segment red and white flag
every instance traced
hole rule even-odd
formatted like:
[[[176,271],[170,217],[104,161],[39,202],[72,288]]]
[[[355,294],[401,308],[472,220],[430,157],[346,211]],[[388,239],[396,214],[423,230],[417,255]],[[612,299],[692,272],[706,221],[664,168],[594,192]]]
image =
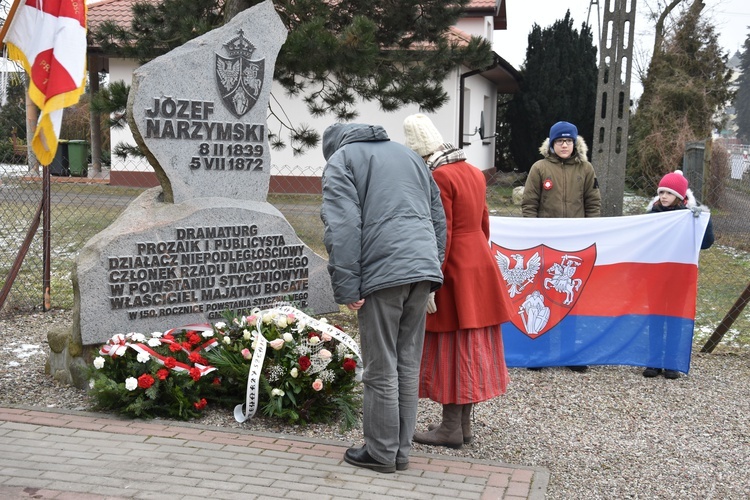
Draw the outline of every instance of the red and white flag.
[[[9,58],[20,62],[30,76],[29,97],[40,110],[39,120],[32,142],[32,150],[42,165],[49,165],[54,158],[57,148],[62,119],[63,108],[76,104],[84,91],[86,72],[86,31],[87,9],[85,0],[18,0],[4,40],[8,48]]]

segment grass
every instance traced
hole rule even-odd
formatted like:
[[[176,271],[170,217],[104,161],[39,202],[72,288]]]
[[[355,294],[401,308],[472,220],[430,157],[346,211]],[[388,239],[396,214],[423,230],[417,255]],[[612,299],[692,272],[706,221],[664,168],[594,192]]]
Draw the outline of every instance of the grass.
[[[695,336],[695,345],[702,346],[730,309],[747,285],[750,274],[750,253],[717,243],[711,249],[701,252]],[[76,253],[88,239],[109,225],[121,212],[124,207],[80,206],[55,205],[52,220],[52,238],[51,278],[52,308],[70,309],[73,304],[73,293],[70,279]],[[327,256],[322,240],[323,226],[319,216],[320,195],[270,195],[269,199],[286,217],[301,239],[314,251],[323,257]],[[6,276],[35,208],[35,205],[0,201],[0,275]],[[9,299],[11,303],[6,307],[26,309],[21,303],[31,297],[34,304],[41,305],[42,301],[42,248],[40,228]],[[520,208],[511,203],[512,187],[495,185],[488,189],[488,204],[493,215],[520,216]],[[750,307],[747,307],[723,339],[720,345],[734,347],[750,347]],[[356,316],[343,308],[331,319],[356,329]],[[70,193],[83,194],[80,186],[66,186]],[[89,187],[84,191],[101,194],[103,186]],[[127,197],[138,193],[127,192]]]

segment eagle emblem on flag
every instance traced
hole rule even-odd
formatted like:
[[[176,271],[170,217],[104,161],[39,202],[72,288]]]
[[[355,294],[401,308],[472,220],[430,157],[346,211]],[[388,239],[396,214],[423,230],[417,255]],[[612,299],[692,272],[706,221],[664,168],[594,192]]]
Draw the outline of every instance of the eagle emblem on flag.
[[[239,119],[257,103],[263,84],[265,70],[264,59],[255,60],[251,59],[255,47],[244,35],[243,30],[238,30],[238,36],[223,45],[230,57],[226,57],[216,54],[215,67],[215,72],[218,89],[222,100],[229,110]]]
[[[491,248],[504,282],[505,288],[513,308],[510,312],[511,321],[521,331],[531,338],[541,336],[562,321],[573,309],[593,269],[596,259],[596,244],[580,250],[572,251],[562,251],[544,245],[522,250],[505,248],[492,242]]]

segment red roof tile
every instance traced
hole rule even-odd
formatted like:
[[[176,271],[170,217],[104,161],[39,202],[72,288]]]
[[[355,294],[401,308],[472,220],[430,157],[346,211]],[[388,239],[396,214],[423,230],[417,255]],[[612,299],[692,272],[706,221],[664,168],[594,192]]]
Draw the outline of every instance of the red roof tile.
[[[100,24],[106,21],[113,21],[120,26],[125,27],[129,27],[132,20],[132,7],[138,0],[102,0],[97,2],[88,4],[88,26],[89,30],[97,29]],[[140,0],[141,2],[146,1],[159,4],[159,0]]]

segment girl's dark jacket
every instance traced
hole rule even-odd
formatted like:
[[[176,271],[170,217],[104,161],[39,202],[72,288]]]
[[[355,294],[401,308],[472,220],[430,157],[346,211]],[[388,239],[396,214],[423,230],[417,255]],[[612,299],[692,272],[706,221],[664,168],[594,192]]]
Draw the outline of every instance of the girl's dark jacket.
[[[659,201],[659,197],[657,196],[653,199],[652,199],[647,208],[647,213],[657,213],[666,212],[683,209],[689,209],[694,210],[699,208],[693,195],[692,191],[688,188],[686,195],[686,202],[687,203],[669,207],[663,207]],[[707,249],[711,247],[714,242],[714,234],[711,220],[710,218],[702,240],[701,249]]]

